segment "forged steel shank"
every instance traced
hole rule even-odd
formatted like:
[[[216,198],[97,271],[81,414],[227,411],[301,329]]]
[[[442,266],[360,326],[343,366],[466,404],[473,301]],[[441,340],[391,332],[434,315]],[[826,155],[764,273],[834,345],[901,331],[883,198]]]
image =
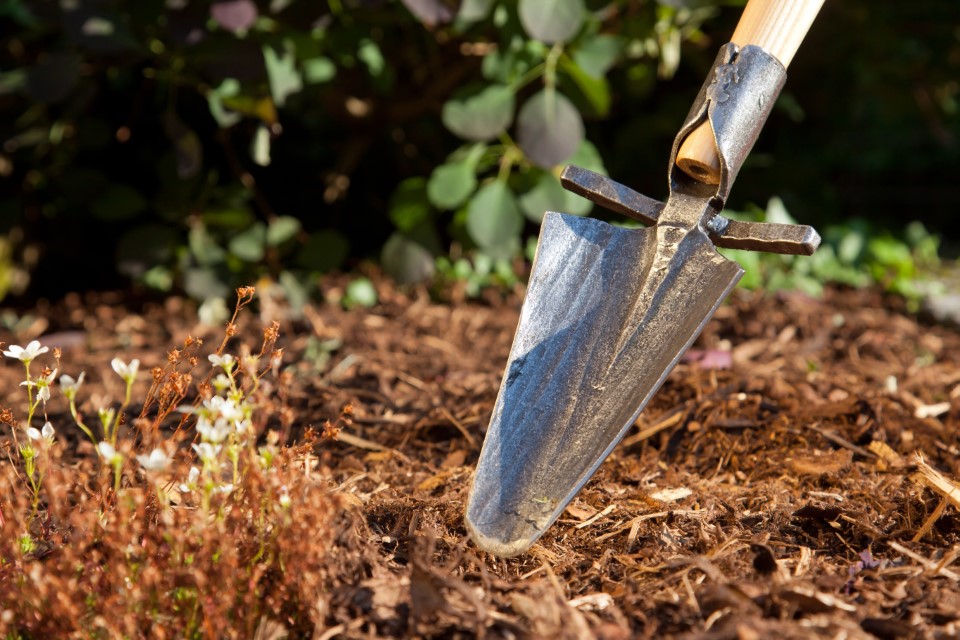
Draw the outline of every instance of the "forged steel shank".
[[[668,172],[671,182],[671,192],[683,184],[698,185],[675,167],[676,159],[682,141],[707,118],[713,130],[721,165],[721,179],[715,193],[718,210],[722,208],[743,163],[753,146],[786,80],[786,70],[776,58],[758,47],[750,45],[740,48],[731,42],[721,48],[705,83],[694,102],[674,142]]]
[[[757,47],[724,46],[674,145],[670,172],[670,196],[665,206],[616,183],[578,170],[567,173],[565,185],[591,199],[654,225],[646,229],[623,229],[596,220],[548,212],[543,221],[538,249],[514,342],[478,463],[466,515],[466,527],[480,548],[506,558],[526,551],[559,516],[629,429],[664,380],[744,272],[716,251],[713,238],[724,238],[733,225],[732,242],[758,241],[770,246],[786,246],[807,235],[794,229],[785,238],[741,228],[719,215],[737,173],[758,134],[784,81],[783,66]],[[679,144],[705,118],[709,118],[716,137],[723,175],[719,186],[698,184],[673,167]]]

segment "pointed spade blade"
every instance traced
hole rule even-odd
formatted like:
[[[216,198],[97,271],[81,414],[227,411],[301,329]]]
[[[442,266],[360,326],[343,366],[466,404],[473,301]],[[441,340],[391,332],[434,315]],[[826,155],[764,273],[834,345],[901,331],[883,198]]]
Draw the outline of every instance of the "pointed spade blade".
[[[510,356],[478,464],[466,516],[467,527],[478,547],[506,558],[526,551],[557,518],[625,434],[654,393],[742,275],[742,268],[718,254],[708,236],[697,226],[691,230],[662,223],[647,229],[622,229],[597,220],[549,212],[544,217],[538,251]]]

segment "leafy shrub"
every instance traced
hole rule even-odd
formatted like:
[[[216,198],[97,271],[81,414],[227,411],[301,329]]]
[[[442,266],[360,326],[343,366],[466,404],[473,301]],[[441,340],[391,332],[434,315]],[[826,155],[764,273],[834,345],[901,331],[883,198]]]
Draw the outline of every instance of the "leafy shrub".
[[[71,2],[10,0],[0,17],[13,35],[0,76],[0,133],[5,141],[0,169],[9,179],[0,194],[0,231],[24,236],[9,264],[32,266],[35,279],[64,289],[89,287],[89,274],[112,271],[162,291],[177,287],[198,298],[224,297],[237,282],[268,276],[302,299],[311,273],[340,268],[349,257],[377,253],[400,282],[428,278],[451,242],[500,260],[519,255],[528,221],[537,222],[546,208],[587,214],[590,204],[560,189],[556,168],[569,160],[602,172],[604,162],[585,136],[585,120],[607,118],[613,98],[607,77],[615,68],[632,78],[630,91],[644,93],[655,76],[669,77],[678,66],[680,42],[693,36],[710,10],[576,0],[466,0],[462,2],[357,0],[317,3],[302,0],[139,3],[86,0]],[[23,291],[24,279],[19,276],[4,286]],[[85,276],[63,264],[83,264]]]
[[[909,223],[901,237],[877,228],[867,220],[855,219],[844,223],[832,225],[823,230],[821,247],[811,256],[787,256],[740,250],[720,250],[724,255],[739,262],[746,272],[740,283],[745,289],[784,290],[800,290],[815,296],[821,295],[825,284],[836,284],[854,287],[878,285],[888,291],[903,296],[914,305],[924,295],[939,286],[934,277],[940,262],[938,254],[939,238],[929,233],[920,222]],[[740,213],[725,211],[725,215],[741,219],[788,224],[796,224],[779,198],[771,198],[766,209]]]

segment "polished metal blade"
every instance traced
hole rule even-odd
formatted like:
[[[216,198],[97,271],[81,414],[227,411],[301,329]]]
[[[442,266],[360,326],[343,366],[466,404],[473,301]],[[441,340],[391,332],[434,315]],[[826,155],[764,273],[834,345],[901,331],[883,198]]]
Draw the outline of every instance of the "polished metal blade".
[[[742,275],[742,268],[718,254],[706,231],[697,224],[692,229],[662,221],[649,229],[624,229],[597,220],[549,212],[544,218],[536,257],[518,328],[478,464],[465,520],[471,536],[480,548],[506,558],[526,551],[557,518],[625,434],[662,382]]]

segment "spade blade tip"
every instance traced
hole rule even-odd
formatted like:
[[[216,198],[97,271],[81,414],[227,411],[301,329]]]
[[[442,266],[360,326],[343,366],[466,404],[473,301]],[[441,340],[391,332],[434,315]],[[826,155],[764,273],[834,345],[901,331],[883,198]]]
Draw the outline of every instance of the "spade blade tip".
[[[511,558],[519,555],[529,550],[536,540],[536,538],[521,538],[509,540],[504,540],[498,537],[485,534],[478,529],[471,520],[468,515],[465,519],[466,527],[471,538],[479,549],[501,558]]]

